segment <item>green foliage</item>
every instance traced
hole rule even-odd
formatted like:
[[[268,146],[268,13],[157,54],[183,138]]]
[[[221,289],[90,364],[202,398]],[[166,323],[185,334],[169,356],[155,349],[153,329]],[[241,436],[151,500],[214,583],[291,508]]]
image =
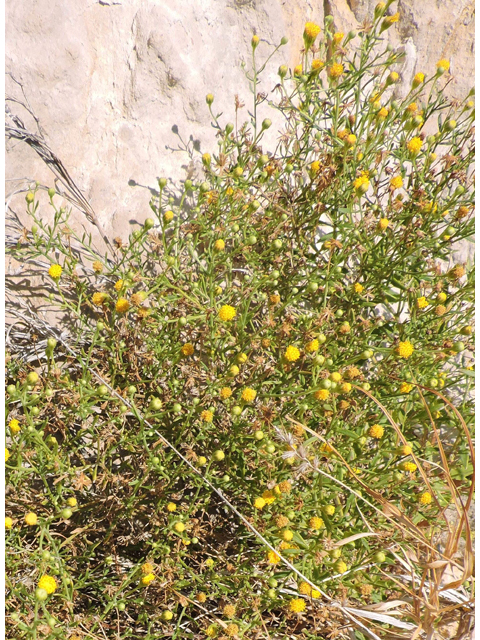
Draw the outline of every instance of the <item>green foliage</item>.
[[[307,24],[302,65],[291,75],[281,66],[272,107],[285,122],[274,152],[261,147],[271,120],[257,121],[257,106],[267,99],[257,92],[263,43],[252,39],[253,67],[248,73],[255,98],[250,122],[240,127],[222,123],[211,94],[206,98],[218,135],[217,153],[203,155],[205,181],[186,181],[178,189],[162,178],[150,204],[153,215],[110,255],[97,253],[90,238],[68,227],[69,213],[48,190],[54,221],[47,221],[44,196],[37,188],[26,196],[31,228],[11,251],[18,262],[44,262],[50,301],[65,317],[37,364],[38,381],[31,377],[32,368],[13,353],[8,364],[7,424],[18,419],[7,431],[7,551],[8,624],[17,638],[66,637],[156,638],[257,637],[324,638],[340,627],[326,612],[332,599],[358,609],[415,591],[428,606],[403,609],[404,622],[434,624],[443,570],[431,571],[426,564],[453,556],[459,543],[437,545],[447,529],[445,508],[455,503],[461,514],[472,498],[471,399],[473,272],[471,265],[449,265],[453,243],[473,235],[473,106],[469,98],[453,105],[444,95],[445,66],[428,78],[417,79],[407,96],[392,98],[399,55],[384,45],[380,33],[390,25],[379,8],[371,28],[345,36],[332,33],[329,19],[320,40]],[[467,601],[471,590],[469,521],[465,522],[463,592]],[[40,584],[46,574],[57,581],[53,594]],[[391,626],[375,621],[375,633],[384,638]],[[36,513],[38,524],[25,524],[26,512]],[[221,499],[222,494],[242,514],[240,519]],[[419,589],[424,578],[432,585],[429,595]]]

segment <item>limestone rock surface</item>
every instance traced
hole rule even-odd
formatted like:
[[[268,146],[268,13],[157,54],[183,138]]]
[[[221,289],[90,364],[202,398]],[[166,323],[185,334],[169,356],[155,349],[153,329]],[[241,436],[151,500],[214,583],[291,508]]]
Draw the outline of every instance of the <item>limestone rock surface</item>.
[[[276,84],[278,65],[299,63],[304,23],[309,20],[323,24],[324,14],[333,14],[336,28],[345,32],[357,28],[372,15],[377,0],[185,0],[37,0],[33,2],[8,2],[6,13],[6,94],[28,103],[39,122],[51,149],[57,154],[93,208],[108,235],[126,237],[133,221],[142,222],[149,214],[148,201],[160,175],[179,180],[200,169],[200,152],[215,150],[215,136],[205,99],[207,92],[215,93],[214,113],[222,113],[221,122],[235,121],[235,95],[245,104],[238,114],[239,124],[247,119],[252,97],[240,64],[250,62],[250,38],[256,32],[262,40],[257,55],[262,62],[284,35],[290,42],[279,50],[263,75],[259,91],[271,92]],[[393,45],[404,47],[407,55],[400,71],[404,88],[418,70],[433,74],[438,58],[450,58],[452,78],[447,90],[452,96],[463,97],[473,85],[474,0],[399,0],[388,11],[399,10],[400,20],[387,33]],[[24,207],[23,195],[31,181],[37,180],[44,186],[53,186],[53,176],[40,157],[23,142],[7,142],[6,192],[11,206],[20,212]],[[8,105],[34,131],[34,119],[15,102]],[[187,142],[192,156],[180,150]]]

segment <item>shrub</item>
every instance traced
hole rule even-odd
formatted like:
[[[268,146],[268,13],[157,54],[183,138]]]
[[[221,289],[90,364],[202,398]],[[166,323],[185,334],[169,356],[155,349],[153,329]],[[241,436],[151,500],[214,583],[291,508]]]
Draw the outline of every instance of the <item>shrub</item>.
[[[385,44],[381,34],[394,21],[379,4],[371,25],[356,33],[335,34],[329,17],[322,32],[310,22],[305,27],[302,64],[292,72],[282,65],[271,106],[285,123],[274,152],[261,147],[271,120],[257,120],[257,106],[268,99],[257,91],[263,66],[257,63],[263,44],[252,38],[253,68],[248,72],[255,98],[250,122],[238,128],[215,115],[213,94],[206,98],[218,136],[218,150],[203,156],[205,180],[175,186],[162,179],[150,204],[153,216],[105,256],[95,249],[91,237],[69,227],[69,210],[58,206],[54,189],[47,192],[54,219],[48,223],[43,194],[37,185],[26,197],[30,225],[11,251],[15,259],[44,273],[49,303],[64,315],[56,329],[37,315],[33,326],[40,337],[33,361],[14,348],[9,355],[7,389],[7,621],[17,638],[62,637],[160,638],[249,637],[338,637],[385,637],[423,625],[423,630],[470,619],[472,547],[467,513],[472,499],[472,338],[473,270],[470,264],[449,264],[453,244],[473,234],[473,114],[471,96],[459,104],[448,101],[443,91],[449,63],[442,60],[432,74],[418,73],[407,96],[392,98],[400,55]]]

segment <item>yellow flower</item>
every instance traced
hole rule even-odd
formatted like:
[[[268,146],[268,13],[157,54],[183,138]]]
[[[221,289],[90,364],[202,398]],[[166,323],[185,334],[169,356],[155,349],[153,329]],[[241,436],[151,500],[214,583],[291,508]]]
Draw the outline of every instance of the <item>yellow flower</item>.
[[[225,305],[220,308],[218,315],[219,317],[222,321],[229,321],[233,319],[236,315],[236,311],[235,308],[229,305]]]
[[[230,637],[236,637],[239,631],[239,626],[236,624],[232,623],[228,625],[227,626],[225,630],[226,634]]]
[[[115,284],[114,287],[116,291],[120,291],[123,287],[124,285],[124,281],[123,279],[119,279]]]
[[[282,531],[281,536],[284,541],[288,542],[292,540],[294,535],[292,531],[288,529],[286,529]]]
[[[339,44],[343,39],[344,37],[344,33],[342,32],[338,32],[334,34],[333,39],[333,40],[335,44]]]
[[[7,529],[11,529],[13,525],[13,521],[12,518],[8,517],[5,517],[5,528]]]
[[[311,586],[309,584],[305,582],[301,582],[298,587],[298,592],[303,595],[310,595],[312,590]]]
[[[213,420],[213,414],[212,412],[208,410],[205,410],[201,412],[201,418],[204,422],[211,423]]]
[[[267,559],[269,564],[278,564],[280,561],[280,556],[276,553],[275,552],[270,550],[267,554]]]
[[[8,460],[10,456],[10,454],[7,448],[5,448],[5,462],[8,462]]]
[[[257,394],[255,390],[252,389],[247,387],[243,391],[241,397],[243,401],[248,402],[253,402],[255,399]]]
[[[211,155],[208,153],[204,153],[202,156],[202,162],[207,166],[209,166],[211,162]]]
[[[371,426],[369,430],[369,434],[372,438],[379,439],[384,435],[384,429],[381,425],[377,424]]]
[[[285,359],[290,362],[293,362],[299,359],[300,355],[300,353],[299,349],[294,346],[291,345],[287,347],[287,348],[284,355]]]
[[[450,62],[446,59],[441,59],[436,63],[437,71],[440,68],[444,69],[444,71],[448,71],[450,67]]]
[[[413,389],[413,385],[410,384],[406,382],[402,382],[399,389],[400,393],[407,394]]]
[[[357,140],[357,138],[354,134],[350,134],[346,136],[346,141],[349,146],[354,146]]]
[[[414,115],[417,111],[418,107],[416,103],[414,102],[410,104],[409,104],[406,109],[408,111],[409,115]]]
[[[105,301],[108,295],[102,292],[95,292],[92,297],[92,303],[97,306],[98,306],[102,305]]]
[[[396,176],[390,180],[390,187],[394,190],[402,188],[403,184],[403,181],[401,176]]]
[[[315,589],[312,589],[311,594],[310,594],[312,598],[316,599],[320,598],[321,594],[321,592]]]
[[[418,137],[413,137],[407,144],[407,148],[409,152],[413,155],[417,155],[420,151],[423,144],[422,140]]]
[[[291,492],[292,486],[290,482],[285,480],[285,481],[280,482],[277,486],[281,494],[288,494]]]
[[[189,356],[193,355],[194,351],[194,347],[193,344],[189,343],[185,343],[181,348],[182,355]]]
[[[165,212],[163,216],[165,222],[168,223],[172,221],[174,217],[174,215],[173,211],[169,210]]]
[[[279,294],[273,294],[271,295],[270,296],[270,303],[274,305],[279,304],[281,299]]]
[[[275,502],[276,498],[272,491],[270,490],[266,490],[262,495],[263,501],[264,499],[265,504],[269,505]]]
[[[239,374],[240,370],[238,366],[236,365],[232,365],[229,370],[231,375],[233,376],[237,376]]]
[[[38,583],[38,588],[44,589],[49,595],[53,594],[57,588],[57,584],[55,578],[51,576],[47,575],[43,575],[40,579]]]
[[[304,32],[303,36],[305,40],[311,44],[315,41],[321,30],[320,26],[312,22],[307,22],[305,25]]]
[[[338,574],[339,573],[341,574],[345,573],[348,569],[348,568],[345,562],[341,560],[339,560],[335,563],[334,567]]]
[[[408,341],[400,342],[397,348],[397,354],[402,358],[408,359],[412,354],[414,350],[414,348],[411,342],[407,340]]]
[[[417,469],[417,465],[411,462],[404,462],[403,464],[402,462],[401,468],[405,471],[412,473],[416,471]]]
[[[322,60],[318,59],[313,59],[311,65],[312,70],[315,71],[322,69],[325,63]]]
[[[153,564],[149,562],[145,562],[141,567],[141,570],[144,575],[145,575],[149,574],[153,572],[154,568]]]
[[[323,389],[319,389],[321,390],[316,391],[314,395],[315,398],[320,401],[324,401],[327,400],[330,394],[329,390]]]
[[[103,269],[103,264],[99,261],[97,260],[92,263],[92,267],[95,273],[101,273]]]
[[[377,112],[376,117],[382,120],[386,118],[387,117],[389,112],[387,108],[383,107]]]
[[[340,77],[344,72],[344,68],[342,64],[340,63],[334,63],[329,69],[328,71],[329,75],[332,79],[336,79]]]
[[[412,83],[413,88],[417,88],[418,86],[424,82],[425,76],[422,72],[418,72],[414,77]]]
[[[183,533],[185,530],[185,525],[184,523],[179,521],[174,524],[174,530],[178,533]]]
[[[399,79],[399,74],[396,72],[391,72],[388,76],[386,80],[386,83],[387,85],[396,83]]]
[[[364,288],[360,283],[355,283],[353,288],[354,288],[355,293],[359,293],[358,294],[363,292]]]
[[[223,251],[225,248],[225,243],[223,239],[218,239],[215,243],[215,245],[214,246],[217,251]]]
[[[217,627],[216,629],[215,625],[210,625],[205,631],[206,636],[209,638],[215,638],[218,634]]]
[[[255,508],[260,510],[267,504],[264,498],[260,497],[257,497],[254,502],[254,506]]]
[[[149,573],[141,577],[141,584],[145,586],[148,586],[154,579],[155,581],[155,576],[153,573]]]
[[[306,344],[305,351],[309,353],[313,353],[319,349],[319,340],[315,339]]]
[[[341,385],[341,389],[342,393],[348,393],[352,390],[352,386],[350,383],[346,382]]]
[[[422,297],[417,298],[416,303],[417,308],[421,310],[422,309],[426,308],[428,306],[428,302],[426,298],[424,296],[420,296]]]
[[[50,276],[52,279],[57,280],[59,279],[62,273],[62,268],[61,266],[57,264],[52,264],[54,265],[51,265],[48,272]]]
[[[9,423],[9,427],[12,433],[18,433],[20,430],[21,429],[19,421],[16,419],[12,419]]]
[[[32,526],[36,525],[38,521],[37,515],[32,512],[30,512],[25,515],[25,521],[27,525]]]
[[[166,507],[169,512],[173,512],[176,511],[177,507],[177,505],[175,503],[171,502],[167,504],[167,507]]]
[[[432,495],[428,492],[424,492],[419,496],[419,500],[420,504],[425,505],[427,505],[431,503],[432,501]]]
[[[398,447],[397,452],[399,455],[410,455],[412,452],[412,447],[409,445],[400,445],[402,446]]]
[[[236,612],[236,608],[234,605],[228,604],[224,606],[223,611],[224,616],[228,618],[232,618],[235,617]]]
[[[354,187],[356,191],[362,193],[366,193],[370,185],[370,183],[369,178],[365,175],[360,175],[354,182]]]
[[[316,174],[319,171],[320,167],[320,162],[318,161],[313,161],[310,166],[310,170],[312,174]]]
[[[289,606],[290,611],[295,613],[299,613],[304,611],[306,607],[305,600],[302,598],[295,598],[290,601]]]
[[[232,394],[232,389],[229,387],[223,387],[220,391],[220,396],[224,399],[228,399]]]
[[[298,76],[302,74],[303,69],[302,68],[302,64],[301,66],[300,64],[295,66],[293,72],[294,70],[294,75],[298,75]]]
[[[119,298],[117,302],[115,307],[117,312],[120,313],[125,313],[129,310],[130,306],[130,304],[127,299],[123,298]]]
[[[390,221],[386,218],[381,218],[378,223],[377,227],[381,232],[385,231],[388,227],[390,223]]]

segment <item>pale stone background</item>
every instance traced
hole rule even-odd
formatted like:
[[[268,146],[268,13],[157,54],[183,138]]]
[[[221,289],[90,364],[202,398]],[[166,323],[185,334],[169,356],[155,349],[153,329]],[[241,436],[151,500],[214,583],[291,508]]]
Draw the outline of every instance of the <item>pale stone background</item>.
[[[255,31],[262,40],[257,53],[261,61],[284,35],[290,40],[275,56],[262,78],[260,90],[270,92],[276,84],[278,66],[285,62],[291,67],[298,63],[304,23],[309,19],[323,25],[324,14],[333,14],[337,30],[348,31],[372,16],[376,0],[41,0],[25,2],[8,1],[6,12],[6,68],[22,84],[30,105],[38,117],[50,145],[92,205],[108,235],[127,237],[131,220],[142,221],[149,216],[150,191],[131,182],[155,189],[157,176],[185,179],[189,157],[178,151],[179,139],[172,131],[174,124],[185,141],[192,135],[202,151],[214,151],[215,139],[204,97],[208,92],[215,93],[214,112],[223,112],[222,123],[234,120],[234,94],[247,104],[240,114],[244,121],[252,98],[240,62],[250,60],[250,38]],[[451,96],[462,98],[474,84],[474,0],[398,0],[388,11],[400,11],[400,20],[387,33],[394,46],[404,46],[408,57],[400,69],[403,87],[408,86],[415,72],[434,73],[436,60],[444,57],[451,60],[452,81],[447,89]],[[53,176],[38,156],[24,142],[7,142],[6,194],[28,187],[28,180],[38,180],[42,185],[53,186]],[[6,93],[21,98],[19,87],[6,75]],[[18,211],[24,209],[24,193],[17,193],[9,204]],[[9,105],[34,130],[34,122],[18,105]],[[275,140],[272,126],[270,141]]]

